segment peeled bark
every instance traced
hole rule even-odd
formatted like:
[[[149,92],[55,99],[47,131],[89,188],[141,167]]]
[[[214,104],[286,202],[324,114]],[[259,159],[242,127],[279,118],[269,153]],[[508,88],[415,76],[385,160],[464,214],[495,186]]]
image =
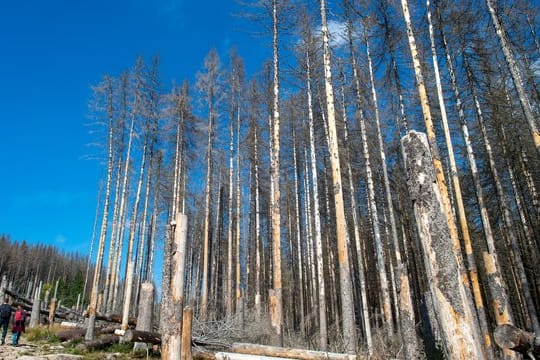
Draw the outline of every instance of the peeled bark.
[[[348,231],[345,213],[343,197],[341,169],[338,142],[338,138],[335,115],[335,110],[330,58],[330,53],[327,22],[326,15],[326,0],[320,0],[321,23],[321,27],[323,43],[323,59],[325,80],[326,106],[328,120],[329,146],[335,207],[336,233],[340,274],[342,315],[343,327],[343,338],[345,347],[349,353],[355,353],[357,343],[356,326],[354,316],[354,303],[352,291],[352,286],[351,273],[349,261],[348,236]]]
[[[280,187],[280,125],[279,102],[279,84],[278,43],[278,7],[277,0],[273,0],[272,5],[273,43],[273,111],[271,127],[271,150],[270,177],[271,181],[270,206],[272,253],[273,258],[272,263],[273,278],[270,306],[271,322],[275,338],[274,343],[283,344],[283,319],[281,257],[281,244]]]
[[[166,299],[168,303],[166,307],[163,315],[161,327],[162,331],[162,358],[166,360],[174,359],[181,351],[182,305],[183,306],[184,270],[186,242],[187,236],[187,216],[183,214],[177,213],[175,227],[174,244],[169,255],[172,257],[170,264],[171,269],[170,292]]]
[[[455,257],[445,212],[432,163],[431,154],[426,135],[412,131],[402,139],[402,144],[408,179],[409,192],[414,205],[414,211],[424,256],[424,261],[429,281],[429,289],[434,303],[435,315],[443,333],[443,345],[448,356],[453,359],[481,359],[485,357],[475,334],[476,330],[471,320],[472,314],[467,302],[464,286],[460,278],[460,270]]]

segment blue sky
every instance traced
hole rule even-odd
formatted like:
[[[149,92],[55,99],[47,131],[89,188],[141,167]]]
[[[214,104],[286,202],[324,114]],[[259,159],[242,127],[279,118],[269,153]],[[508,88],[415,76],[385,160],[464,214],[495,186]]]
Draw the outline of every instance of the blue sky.
[[[85,254],[89,247],[96,205],[98,182],[103,176],[103,167],[94,156],[99,152],[88,144],[96,140],[89,132],[88,102],[91,94],[91,85],[98,83],[104,74],[116,75],[133,64],[138,54],[149,60],[155,54],[160,55],[161,80],[167,88],[173,80],[193,79],[196,72],[202,68],[203,58],[211,48],[216,48],[224,60],[231,46],[236,46],[247,62],[248,71],[253,72],[260,64],[267,51],[260,41],[246,33],[247,25],[231,14],[238,12],[234,1],[142,0],[75,1],[57,0],[23,0],[2,2],[0,15],[0,161],[2,172],[0,176],[0,234],[10,235],[13,240],[52,244]]]

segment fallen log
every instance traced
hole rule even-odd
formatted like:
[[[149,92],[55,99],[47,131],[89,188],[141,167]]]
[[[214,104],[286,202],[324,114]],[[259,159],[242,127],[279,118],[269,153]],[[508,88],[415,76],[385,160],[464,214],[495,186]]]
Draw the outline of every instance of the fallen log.
[[[82,324],[71,322],[66,321],[62,321],[60,324],[61,327],[68,328],[81,328],[82,326]]]
[[[215,354],[215,359],[218,360],[286,360],[290,358],[281,357],[267,356],[255,355],[245,354],[226,352],[219,352]]]
[[[100,350],[108,347],[109,346],[119,342],[119,337],[114,335],[106,335],[98,338],[94,340],[82,342],[76,346],[76,349],[80,351],[91,351]]]
[[[522,354],[540,356],[540,337],[534,334],[518,328],[516,326],[509,324],[505,324],[497,327],[494,332],[494,339],[497,345],[503,349],[509,349]]]
[[[63,341],[74,340],[72,339],[82,338],[85,334],[86,332],[86,328],[75,328],[73,329],[72,329],[60,331],[56,334],[59,340],[63,342]]]
[[[193,350],[192,357],[193,360],[216,360],[216,357],[214,353],[205,351]]]
[[[231,348],[231,352],[249,355],[273,357],[278,357],[294,359],[311,360],[356,360],[357,356],[355,355],[326,352],[309,350],[288,348],[242,343],[234,343]]]
[[[105,315],[96,313],[96,320],[99,320],[108,322],[112,322],[121,324],[122,322],[122,315],[115,314]],[[131,318],[130,320],[129,318],[128,324],[131,326],[136,326],[136,320],[135,318]],[[83,314],[84,317],[88,317],[88,311]]]
[[[135,342],[150,343],[154,345],[157,345],[161,343],[161,337],[159,334],[145,331],[137,330],[126,330],[123,336],[122,340],[125,342]]]
[[[75,328],[61,331],[57,333],[57,336],[60,341],[67,341],[81,338],[85,336],[87,329],[85,328]],[[107,327],[105,328],[95,328],[95,335],[113,334],[116,328],[112,327]]]

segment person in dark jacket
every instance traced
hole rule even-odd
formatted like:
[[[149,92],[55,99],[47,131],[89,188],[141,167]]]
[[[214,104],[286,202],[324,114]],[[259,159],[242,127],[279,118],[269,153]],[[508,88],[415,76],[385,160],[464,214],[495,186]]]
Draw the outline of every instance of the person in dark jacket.
[[[0,326],[2,329],[2,333],[1,344],[3,345],[5,344],[5,340],[7,333],[11,316],[12,310],[11,306],[8,302],[6,298],[0,307]]]
[[[14,318],[14,322],[12,330],[13,333],[12,338],[12,345],[14,346],[18,346],[18,343],[22,332],[25,332],[25,328],[26,314],[25,310],[19,305],[15,313]]]

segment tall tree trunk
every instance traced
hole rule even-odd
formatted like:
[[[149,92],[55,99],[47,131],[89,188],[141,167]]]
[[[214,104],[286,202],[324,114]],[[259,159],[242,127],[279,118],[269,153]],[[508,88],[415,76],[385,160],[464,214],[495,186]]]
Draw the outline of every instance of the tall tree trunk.
[[[271,156],[270,171],[271,187],[270,198],[272,253],[273,259],[272,263],[273,267],[272,282],[273,287],[271,301],[271,323],[275,337],[274,342],[283,345],[283,335],[282,331],[283,323],[282,286],[281,261],[281,241],[280,228],[281,224],[280,215],[280,125],[279,102],[279,78],[278,55],[278,0],[273,0],[272,5],[273,28],[273,111],[271,129]]]
[[[484,116],[476,90],[473,84],[473,75],[466,56],[463,56],[463,61],[475,108],[477,119],[479,123],[485,148],[487,154],[490,169],[499,199],[499,204],[506,229],[508,239],[511,249],[511,256],[525,302],[527,309],[525,313],[526,323],[527,327],[533,328],[535,332],[540,332],[540,327],[528,280],[525,271],[520,251],[516,232],[514,226],[508,200],[503,188],[498,170],[497,170],[491,144],[487,132]],[[463,48],[462,53],[464,54]]]
[[[411,130],[402,140],[410,196],[413,200],[415,216],[423,250],[425,267],[430,281],[429,285],[431,296],[434,302],[435,314],[443,332],[443,343],[447,356],[452,359],[481,359],[485,358],[475,332],[476,330],[467,319],[470,315],[466,300],[460,275],[459,266],[454,254],[453,244],[449,241],[450,233],[441,194],[436,181],[436,174],[431,157],[430,146],[425,135]]]
[[[108,225],[108,219],[110,199],[110,193],[112,181],[113,165],[113,128],[112,105],[112,85],[109,78],[105,79],[108,90],[109,128],[108,141],[108,163],[107,178],[105,198],[101,228],[93,280],[90,303],[88,309],[89,318],[85,340],[94,340],[94,332],[100,280],[102,268],[106,236]]]
[[[366,282],[366,269],[364,265],[364,255],[360,231],[360,225],[359,223],[356,196],[356,192],[352,170],[350,150],[346,147],[348,161],[346,165],[349,184],[349,189],[355,241],[357,255],[358,269],[358,279],[361,304],[363,326],[368,354],[373,355],[373,343],[370,319],[368,298]],[[349,144],[348,125],[348,119],[345,100],[345,91],[344,87],[345,79],[342,71],[341,73],[342,80],[341,83],[341,95],[342,113],[344,125],[344,137],[345,143]]]
[[[356,329],[354,314],[354,304],[352,290],[351,269],[350,271],[348,244],[348,232],[343,198],[341,168],[335,114],[330,55],[328,32],[326,14],[326,0],[320,0],[321,22],[321,28],[323,43],[323,61],[325,80],[326,103],[328,120],[329,140],[329,149],[332,172],[332,178],[335,207],[336,233],[340,274],[342,318],[343,324],[343,338],[346,349],[349,353],[355,353],[357,344]]]
[[[523,84],[523,78],[521,72],[506,36],[506,32],[501,22],[496,8],[497,4],[497,0],[486,0],[486,4],[490,13],[493,24],[500,41],[503,53],[515,87],[516,89],[523,113],[528,124],[537,152],[540,156],[540,132],[538,128],[537,121],[533,113],[529,98]]]
[[[380,232],[380,225],[378,212],[378,208],[375,197],[375,189],[373,181],[373,175],[367,139],[368,137],[362,99],[361,89],[357,67],[356,57],[354,51],[352,35],[353,34],[352,23],[349,19],[347,26],[347,30],[349,45],[351,64],[353,75],[353,79],[355,87],[357,112],[361,135],[363,155],[365,163],[366,179],[368,187],[368,203],[370,211],[374,241],[380,285],[384,326],[390,339],[393,333],[393,326],[390,294],[386,268],[386,261],[384,253],[384,249]]]
[[[147,120],[144,143],[142,149],[142,156],[134,203],[131,216],[130,224],[128,245],[126,263],[127,261],[124,279],[125,279],[122,320],[121,329],[123,330],[127,330],[129,326],[129,318],[132,298],[134,272],[135,268],[134,255],[135,239],[139,205],[143,183],[144,173],[146,166],[147,151],[149,134],[149,125]]]
[[[321,350],[326,351],[328,346],[328,340],[326,294],[326,287],[324,279],[324,270],[323,263],[324,257],[322,245],[319,197],[317,169],[317,163],[315,143],[314,126],[311,86],[311,63],[310,54],[311,34],[309,34],[309,44],[306,49],[306,69],[307,91],[308,108],[310,153],[311,177],[312,181],[313,203],[314,235],[315,237],[314,242],[316,251],[317,265],[318,298],[319,314],[319,345]]]
[[[478,272],[472,246],[468,224],[461,189],[461,184],[459,178],[448,121],[440,74],[430,6],[430,0],[426,0],[426,7],[432,57],[435,79],[443,132],[445,137],[451,176],[458,213],[459,222],[464,245],[467,262],[468,275],[472,286],[473,296],[480,327],[484,340],[486,354],[489,359],[493,358],[493,348],[484,305],[484,301],[478,277]]]
[[[409,46],[414,69],[417,89],[421,105],[434,168],[435,170],[436,180],[448,225],[450,239],[453,245],[453,249],[459,272],[462,273],[463,269],[459,239],[453,211],[451,205],[437,143],[436,135],[422,72],[419,55],[417,50],[416,43],[409,12],[408,4],[407,0],[401,0],[402,8],[407,31]],[[463,313],[458,317],[460,322],[463,322],[463,327],[467,328],[466,333],[471,332],[466,336],[472,336],[477,345],[482,343],[477,322],[473,314],[470,302],[470,296],[468,284],[464,283],[458,288],[460,292],[462,301]],[[467,280],[462,275],[462,280]]]
[[[489,287],[492,300],[492,307],[496,322],[499,325],[513,322],[512,310],[509,301],[507,286],[501,274],[501,270],[495,245],[491,223],[485,202],[485,198],[478,171],[476,157],[473,149],[466,117],[464,113],[462,103],[452,59],[442,24],[441,14],[437,4],[435,1],[435,10],[438,18],[439,30],[441,35],[442,45],[446,56],[447,64],[456,103],[456,107],[466,148],[468,160],[475,188],[477,201],[480,211],[486,246],[487,250],[483,251],[483,258],[488,287]],[[508,351],[505,355],[511,358],[515,356]]]

